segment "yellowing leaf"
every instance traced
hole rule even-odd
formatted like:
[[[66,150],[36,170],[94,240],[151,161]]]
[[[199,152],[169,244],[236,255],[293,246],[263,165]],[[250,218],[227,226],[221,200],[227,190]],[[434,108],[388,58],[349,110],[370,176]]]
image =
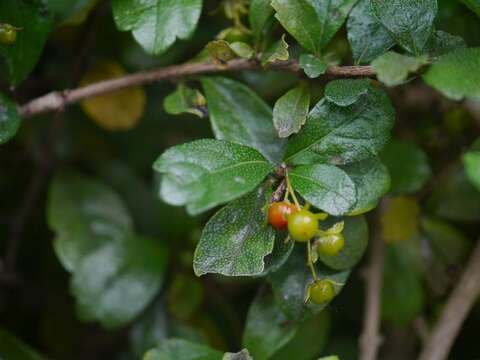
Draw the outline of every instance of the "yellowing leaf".
[[[386,210],[381,218],[383,236],[386,242],[391,243],[402,241],[410,238],[418,232],[420,207],[414,197],[400,196],[391,199]]]
[[[94,121],[100,126],[109,130],[127,130],[136,126],[143,115],[146,101],[145,90],[141,87],[133,87],[82,101],[81,106],[84,112]],[[84,86],[104,80],[120,77],[125,74],[125,70],[118,64],[112,61],[106,60],[98,62],[85,73],[79,85]]]

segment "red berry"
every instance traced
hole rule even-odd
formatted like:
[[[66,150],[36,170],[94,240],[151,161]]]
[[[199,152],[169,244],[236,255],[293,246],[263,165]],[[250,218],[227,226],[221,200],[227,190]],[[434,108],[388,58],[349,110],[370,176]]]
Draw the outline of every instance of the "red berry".
[[[271,225],[276,229],[281,230],[287,228],[288,223],[287,216],[297,211],[294,205],[290,203],[286,202],[275,202],[270,205],[268,212],[268,220]]]

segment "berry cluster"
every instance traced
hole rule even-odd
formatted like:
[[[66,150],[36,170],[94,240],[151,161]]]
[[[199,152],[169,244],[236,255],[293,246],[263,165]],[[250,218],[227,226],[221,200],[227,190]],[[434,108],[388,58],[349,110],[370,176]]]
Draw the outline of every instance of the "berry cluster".
[[[345,246],[345,239],[343,233],[344,223],[340,222],[335,224],[327,230],[320,229],[320,221],[326,219],[328,215],[322,212],[314,213],[309,210],[309,204],[305,204],[302,208],[294,196],[295,204],[290,203],[287,198],[284,201],[271,203],[268,210],[268,221],[271,226],[278,230],[283,230],[288,229],[289,237],[298,242],[307,244],[308,256],[307,262],[310,267],[314,281],[308,286],[305,298],[317,304],[322,304],[330,302],[336,295],[334,284],[331,280],[318,278],[313,264],[317,261],[318,256],[337,256]]]

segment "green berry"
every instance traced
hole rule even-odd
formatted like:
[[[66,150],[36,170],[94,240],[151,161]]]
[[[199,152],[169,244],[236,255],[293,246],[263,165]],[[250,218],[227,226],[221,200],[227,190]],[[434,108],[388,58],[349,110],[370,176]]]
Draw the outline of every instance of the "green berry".
[[[335,296],[335,289],[333,283],[328,280],[324,279],[322,280],[318,280],[311,284],[309,288],[309,298],[313,303],[318,304],[322,304],[330,302]]]
[[[293,213],[288,216],[288,228],[291,238],[299,242],[306,242],[313,238],[317,234],[318,230],[318,217],[314,214],[307,210],[303,209]]]
[[[345,245],[345,239],[342,233],[337,234],[333,234],[321,237],[318,241],[317,250],[319,255],[333,256],[338,255]]]

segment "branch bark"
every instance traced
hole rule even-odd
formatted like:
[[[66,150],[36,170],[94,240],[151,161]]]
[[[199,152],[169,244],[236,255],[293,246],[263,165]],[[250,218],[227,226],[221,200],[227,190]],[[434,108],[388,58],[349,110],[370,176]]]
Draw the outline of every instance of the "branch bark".
[[[443,360],[447,359],[450,350],[460,330],[463,323],[480,293],[480,238],[475,248],[457,285],[450,296],[444,309],[439,319],[433,328],[424,348],[419,356],[419,360]]]
[[[247,70],[262,70],[264,69],[257,59],[250,60],[240,59],[235,59],[222,66],[212,63],[189,63],[165,67],[136,73],[113,79],[102,81],[72,90],[54,91],[30,101],[19,108],[20,115],[24,118],[28,118],[33,116],[50,112],[62,110],[66,106],[93,97],[135,86],[172,79],[209,73],[214,73]],[[343,78],[347,77],[369,77],[374,76],[374,72],[370,66],[331,66],[325,71],[327,76]],[[267,69],[300,73],[300,68],[297,61],[285,61],[271,64]]]
[[[381,302],[382,276],[384,261],[384,256],[385,248],[384,241],[381,235],[380,224],[376,227],[379,229],[374,235],[372,240],[371,257],[370,264],[366,274],[366,296],[364,314],[364,319],[362,333],[360,337],[360,360],[376,360],[379,347],[382,341],[382,336],[380,335],[381,315]],[[378,212],[381,213],[381,205]]]

